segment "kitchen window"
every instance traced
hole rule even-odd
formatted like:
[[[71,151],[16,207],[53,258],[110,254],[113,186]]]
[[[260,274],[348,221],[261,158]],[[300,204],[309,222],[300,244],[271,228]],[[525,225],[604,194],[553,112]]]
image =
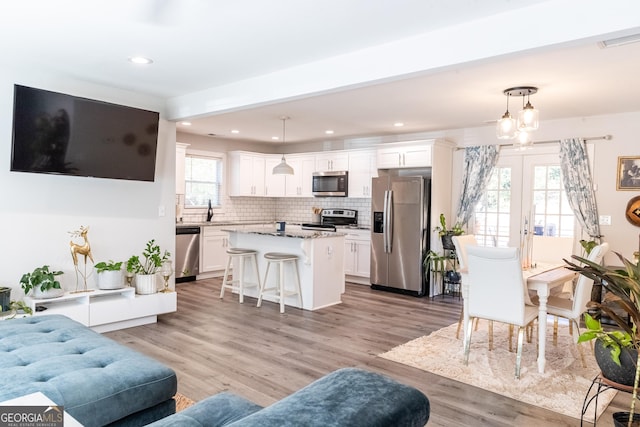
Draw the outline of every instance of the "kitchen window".
[[[218,208],[222,207],[222,192],[223,184],[222,180],[223,160],[222,156],[211,156],[187,154],[185,158],[185,197],[184,204],[185,208],[199,208],[208,207],[209,199],[213,208]]]

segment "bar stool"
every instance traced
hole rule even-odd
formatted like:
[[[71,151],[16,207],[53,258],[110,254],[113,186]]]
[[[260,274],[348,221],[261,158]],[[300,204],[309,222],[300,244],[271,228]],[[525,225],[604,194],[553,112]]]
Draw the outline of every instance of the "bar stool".
[[[260,289],[258,266],[257,265],[257,251],[252,249],[234,248],[227,248],[228,259],[223,278],[220,294],[220,300],[224,297],[225,289],[236,290],[239,294],[239,302],[244,303],[244,289],[248,287],[252,287],[256,286]],[[245,260],[249,260],[252,264],[255,275],[259,283],[249,283],[244,280]],[[231,265],[233,262],[233,279],[229,280]]]
[[[270,252],[264,254],[267,264],[264,279],[261,286],[257,303],[257,307],[261,306],[263,295],[266,292],[274,292],[280,304],[280,313],[284,313],[285,309],[285,297],[290,296],[297,295],[300,308],[302,308],[302,303],[300,283],[299,273],[297,265],[298,256],[294,254],[281,253],[275,252]],[[295,272],[295,291],[289,291],[285,290],[284,269],[287,263],[291,263]],[[270,266],[272,263],[276,264],[278,271],[278,279],[275,287],[265,288],[268,276]]]

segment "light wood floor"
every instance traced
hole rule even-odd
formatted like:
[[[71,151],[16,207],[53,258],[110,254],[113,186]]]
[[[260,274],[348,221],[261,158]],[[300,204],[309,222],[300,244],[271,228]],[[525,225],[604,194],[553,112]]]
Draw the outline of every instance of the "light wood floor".
[[[178,284],[178,312],[160,316],[158,323],[107,333],[109,337],[164,362],[177,372],[179,392],[196,401],[222,391],[229,390],[264,406],[274,402],[328,373],[342,367],[360,367],[387,375],[421,390],[429,397],[431,404],[430,426],[578,426],[579,421],[426,372],[380,358],[375,356],[400,344],[456,322],[459,314],[460,301],[451,297],[419,298],[372,290],[368,286],[347,284],[342,304],[313,312],[289,308],[281,315],[276,304],[265,302],[261,308],[255,307],[255,298],[245,298],[245,304],[238,304],[236,295],[227,293],[224,300],[219,299],[220,279],[211,279]],[[620,392],[597,426],[612,426],[611,413],[625,409],[630,401],[630,396]]]

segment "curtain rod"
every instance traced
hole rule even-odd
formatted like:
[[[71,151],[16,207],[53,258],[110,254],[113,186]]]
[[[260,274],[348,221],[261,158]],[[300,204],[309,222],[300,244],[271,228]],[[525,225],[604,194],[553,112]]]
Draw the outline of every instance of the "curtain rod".
[[[612,135],[604,135],[602,136],[588,137],[578,138],[584,141],[608,140],[612,140]],[[553,144],[560,143],[562,140],[547,140],[545,141],[534,141],[531,145],[548,144]],[[514,147],[514,142],[509,144],[499,144],[498,147]],[[456,150],[462,150],[467,147],[457,147]]]

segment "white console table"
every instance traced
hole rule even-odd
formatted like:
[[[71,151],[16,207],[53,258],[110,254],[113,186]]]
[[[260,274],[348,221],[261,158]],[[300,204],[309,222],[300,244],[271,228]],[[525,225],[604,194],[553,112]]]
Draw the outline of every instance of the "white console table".
[[[119,289],[113,290],[89,290],[85,292],[67,292],[60,297],[49,299],[36,299],[29,297],[25,297],[25,302],[33,311],[33,315],[56,314],[62,314],[85,325],[98,332],[104,332],[157,322],[157,315],[177,311],[177,292],[144,295],[136,295],[133,286]]]

